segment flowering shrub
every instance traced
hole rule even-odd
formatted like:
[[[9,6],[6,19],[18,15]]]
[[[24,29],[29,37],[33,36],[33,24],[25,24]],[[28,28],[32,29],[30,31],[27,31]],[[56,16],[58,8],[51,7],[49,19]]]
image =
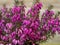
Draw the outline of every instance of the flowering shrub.
[[[8,45],[10,44],[13,45],[36,45],[42,42],[47,41],[47,39],[51,38],[52,37],[56,34],[56,32],[60,33],[60,21],[57,15],[57,17],[52,17],[55,16],[54,12],[51,10],[47,10],[42,14],[41,21],[39,18],[39,12],[42,7],[42,3],[38,3],[34,5],[27,13],[26,15],[25,12],[25,7],[23,6],[14,6],[13,8],[9,9],[5,7],[3,7],[0,11],[0,41],[6,42],[4,43]]]

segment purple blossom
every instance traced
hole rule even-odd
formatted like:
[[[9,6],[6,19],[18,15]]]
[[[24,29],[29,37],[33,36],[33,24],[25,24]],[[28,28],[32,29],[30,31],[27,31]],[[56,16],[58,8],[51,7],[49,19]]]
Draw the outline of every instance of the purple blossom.
[[[6,26],[9,30],[10,29],[13,27],[13,24],[11,23],[7,23]]]
[[[2,15],[1,19],[0,20],[0,37],[1,41],[7,42],[7,45],[11,44],[12,45],[29,45],[31,42],[31,45],[36,45],[36,42],[41,42],[42,40],[42,42],[47,40],[48,39],[52,36],[55,36],[53,35],[57,33],[56,32],[60,33],[60,21],[58,17],[52,17],[55,16],[54,11],[50,10],[45,10],[47,11],[43,12],[41,19],[39,19],[39,12],[42,7],[42,3],[39,3],[35,4],[35,5],[31,7],[31,10],[30,8],[26,14],[25,11],[25,6],[24,5],[20,6],[13,6],[9,11],[8,8],[4,7],[6,8],[1,9],[1,13],[3,14],[0,14],[1,15]]]
[[[11,22],[17,22],[18,21],[19,22],[21,18],[20,19],[20,14],[12,16],[11,20],[13,21]]]

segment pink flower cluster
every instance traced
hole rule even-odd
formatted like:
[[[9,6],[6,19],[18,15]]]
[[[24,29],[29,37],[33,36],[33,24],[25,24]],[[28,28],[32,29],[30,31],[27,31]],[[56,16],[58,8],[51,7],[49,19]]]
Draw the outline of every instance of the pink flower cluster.
[[[48,39],[52,36],[54,36],[55,33],[56,35],[56,31],[60,33],[60,21],[58,17],[54,18],[56,17],[52,17],[54,16],[54,12],[50,10],[51,11],[47,10],[45,11],[42,16],[41,21],[38,16],[39,14],[40,9],[42,8],[42,4],[40,3],[38,3],[34,5],[27,13],[26,15],[25,12],[25,7],[23,6],[14,6],[13,8],[9,9],[5,7],[3,7],[0,11],[0,17],[1,15],[0,20],[0,41],[4,41],[7,45],[11,44],[9,45],[37,45],[37,42],[41,43],[42,42],[46,41]],[[30,19],[29,17],[30,15]]]

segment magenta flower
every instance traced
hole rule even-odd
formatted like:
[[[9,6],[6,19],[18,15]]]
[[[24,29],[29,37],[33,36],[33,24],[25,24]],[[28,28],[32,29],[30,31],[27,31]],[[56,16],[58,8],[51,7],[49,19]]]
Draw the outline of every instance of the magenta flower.
[[[7,23],[6,26],[8,29],[12,29],[13,25],[12,23]]]
[[[53,37],[56,33],[56,32],[60,33],[60,21],[58,17],[59,16],[55,16],[55,14],[53,10],[47,10],[44,12],[43,13],[41,19],[39,19],[39,14],[40,10],[42,7],[42,3],[38,3],[36,4],[29,9],[27,13],[25,11],[25,6],[24,5],[20,6],[15,6],[17,5],[14,6],[10,9],[9,9],[5,7],[4,8],[0,10],[1,11],[0,16],[1,14],[0,23],[0,41],[6,42],[7,44],[5,45],[38,45],[35,43],[40,42],[40,43],[46,41],[51,37]],[[53,17],[54,15],[55,17]]]

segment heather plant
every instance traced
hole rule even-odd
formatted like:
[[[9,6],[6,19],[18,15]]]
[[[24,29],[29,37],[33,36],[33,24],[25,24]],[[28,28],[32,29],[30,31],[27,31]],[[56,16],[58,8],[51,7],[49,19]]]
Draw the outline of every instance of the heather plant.
[[[43,13],[41,19],[39,19],[39,15],[41,14],[39,14],[42,7],[43,6],[41,2],[38,2],[31,7],[26,14],[25,9],[25,4],[24,6],[23,1],[21,1],[22,5],[19,6],[19,4],[18,6],[19,2],[15,0],[15,5],[11,8],[10,9],[6,7],[6,5],[3,6],[3,8],[1,8],[0,13],[0,41],[5,43],[2,44],[6,45],[10,45],[8,44],[13,45],[39,45],[39,43],[45,42],[52,37],[55,37],[53,36],[57,33],[56,32],[60,33],[60,21],[58,17],[60,13],[58,11],[58,14],[55,14],[53,10],[51,10],[52,6],[51,6],[44,12]]]

